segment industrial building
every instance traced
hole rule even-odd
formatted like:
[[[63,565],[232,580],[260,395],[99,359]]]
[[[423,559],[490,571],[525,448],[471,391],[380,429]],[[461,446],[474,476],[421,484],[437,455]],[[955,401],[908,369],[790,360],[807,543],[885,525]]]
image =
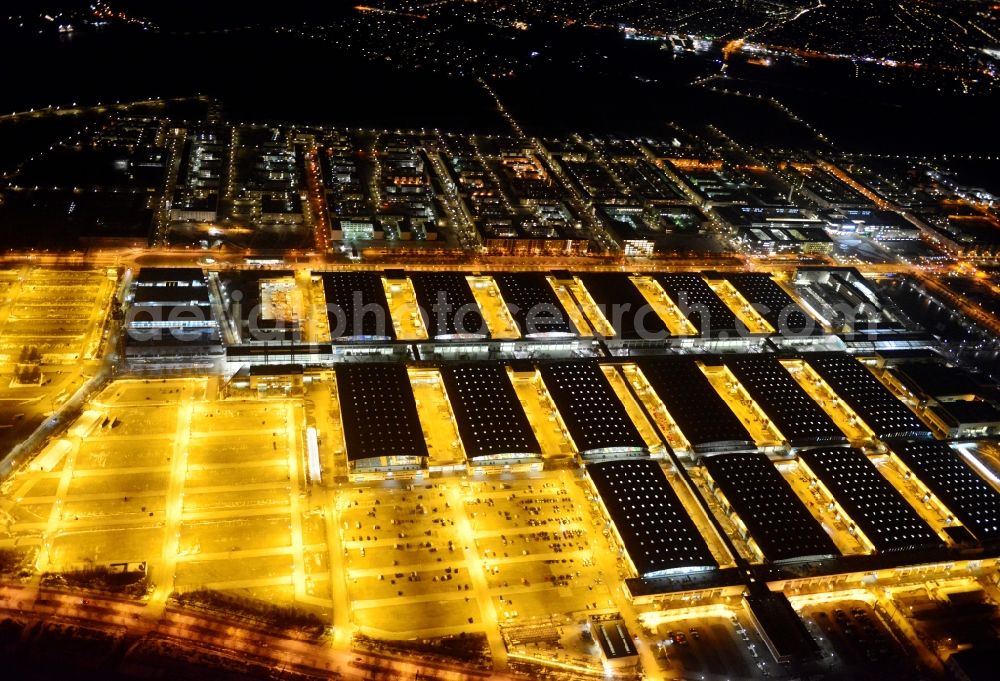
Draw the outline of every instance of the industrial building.
[[[851,525],[851,530],[861,533],[867,543],[879,553],[916,550],[942,547],[944,543],[860,450],[847,448],[808,449],[799,454],[799,460],[818,484],[822,485],[843,511]]]
[[[210,298],[208,280],[202,269],[185,267],[171,268],[146,267],[139,270],[129,296],[131,303],[126,314],[123,337],[125,356],[137,366],[185,361],[209,362],[221,356],[224,350],[219,327]]]
[[[807,362],[830,387],[871,430],[880,439],[929,439],[933,437],[931,431],[861,363],[852,357],[840,355],[807,357]]]
[[[846,443],[846,437],[823,410],[792,377],[776,357],[766,355],[748,356],[724,358],[725,365],[746,390],[750,397],[763,411],[786,442],[793,448],[803,446]]]
[[[639,364],[642,374],[690,446],[693,453],[700,454],[728,451],[753,449],[755,445],[752,437],[737,417],[709,382],[694,358],[683,357],[644,358]]]
[[[584,459],[591,460],[640,456],[648,454],[647,446],[623,405],[614,392],[598,363],[589,361],[543,363],[539,368],[540,374],[566,425],[577,450]]]
[[[891,445],[891,452],[901,465],[915,477],[951,514],[957,526],[948,530],[960,538],[967,532],[979,542],[985,544],[1000,541],[1000,493],[966,462],[960,454],[946,442],[908,442]]]
[[[725,509],[733,515],[734,522],[745,534],[744,539],[754,547],[762,558],[777,563],[788,561],[811,561],[838,556],[839,552],[834,543],[790,487],[767,456],[757,453],[733,453],[704,458],[702,463],[708,474],[714,491]]]
[[[476,363],[441,367],[441,371],[450,403],[453,409],[466,455],[473,466],[497,466],[508,469],[513,465],[541,461],[541,448],[534,434],[505,367],[494,363]]]
[[[406,367],[397,363],[359,363],[355,364],[341,364],[336,367],[336,378],[346,446],[346,452],[351,472],[357,476],[374,473],[413,474],[426,468],[429,455]]]
[[[700,535],[657,462],[649,460],[622,460],[588,465],[588,475],[614,528],[617,539],[636,576],[650,579],[671,574],[712,570],[718,567],[705,541]]]

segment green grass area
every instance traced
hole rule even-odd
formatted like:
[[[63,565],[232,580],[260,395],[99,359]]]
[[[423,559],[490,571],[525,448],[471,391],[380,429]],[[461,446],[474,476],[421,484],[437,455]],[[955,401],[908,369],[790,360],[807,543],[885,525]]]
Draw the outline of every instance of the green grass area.
[[[268,626],[301,631],[315,637],[321,636],[325,629],[324,622],[315,614],[293,606],[276,606],[266,602],[246,597],[205,589],[200,589],[183,593],[174,593],[170,598],[180,605],[210,610],[257,621]]]
[[[148,577],[145,571],[134,570],[129,572],[112,570],[104,566],[99,566],[94,568],[79,570],[73,570],[55,573],[46,573],[41,576],[41,585],[47,587],[65,587],[111,593],[128,596],[134,598],[141,598],[147,595],[151,587]]]
[[[8,577],[26,575],[30,574],[33,551],[20,550],[16,549],[0,548],[0,576]]]

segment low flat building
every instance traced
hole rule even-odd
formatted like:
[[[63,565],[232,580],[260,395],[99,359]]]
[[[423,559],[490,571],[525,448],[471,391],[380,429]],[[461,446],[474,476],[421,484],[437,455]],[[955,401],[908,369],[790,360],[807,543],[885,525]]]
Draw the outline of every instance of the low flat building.
[[[340,241],[377,241],[384,239],[384,228],[378,220],[369,218],[348,217],[334,219],[331,228],[333,239]]]
[[[276,294],[292,289],[294,285],[294,272],[290,270],[251,271],[247,270],[229,270],[219,273],[218,277],[223,307],[230,317],[235,333],[236,342],[243,345],[282,348],[302,341],[300,315],[298,310],[286,305],[275,304]]]
[[[830,267],[806,267],[797,269],[793,285],[800,300],[817,319],[821,319],[830,329],[837,333],[876,335],[894,335],[917,331],[918,327],[890,300],[879,293],[877,289],[854,268]]]
[[[802,388],[775,356],[760,355],[724,358],[725,364],[754,401],[763,411],[790,447],[847,443],[847,439],[843,433],[820,407]]]
[[[743,600],[744,608],[775,661],[781,664],[817,657],[822,652],[784,593],[770,591],[766,585],[755,585],[746,593]]]
[[[843,354],[817,357],[806,357],[806,361],[829,386],[871,430],[880,439],[931,439],[933,435],[927,426],[921,422],[911,410],[890,391],[857,359]]]
[[[924,403],[935,400],[939,401],[966,400],[995,395],[997,391],[996,385],[986,376],[973,374],[961,368],[947,365],[938,361],[909,361],[892,365],[891,373],[901,382],[903,386]]]
[[[533,234],[527,236],[509,237],[505,236],[487,237],[484,243],[489,254],[516,257],[532,257],[541,256],[562,257],[585,256],[589,251],[590,243],[589,239],[554,236],[540,236]]]
[[[832,539],[808,510],[766,455],[757,453],[720,454],[703,459],[702,463],[708,475],[710,486],[725,510],[734,515],[734,522],[748,544],[755,548],[762,558],[775,563],[819,560],[841,555]]]
[[[598,364],[590,361],[543,363],[539,368],[543,381],[553,399],[577,450],[584,459],[591,460],[643,456],[649,455],[647,445]]]
[[[682,235],[696,235],[703,232],[708,220],[706,216],[693,206],[679,205],[649,207],[645,205],[626,204],[602,205],[596,209],[596,215],[600,221],[622,246],[625,256],[652,256],[658,253],[673,251],[671,236]]]
[[[954,256],[972,258],[994,258],[1000,255],[1000,227],[995,219],[980,215],[951,215],[930,225],[943,246]]]
[[[817,324],[773,279],[769,274],[756,272],[726,273],[725,278],[739,293],[780,334],[807,335],[817,329]]]
[[[260,224],[283,225],[301,225],[304,221],[303,207],[301,198],[297,193],[289,192],[278,194],[264,194],[256,201]]]
[[[1000,409],[995,403],[974,399],[972,400],[955,400],[933,404],[927,410],[928,418],[940,428],[951,439],[1000,436]]]
[[[157,287],[190,287],[205,286],[205,273],[201,268],[187,267],[142,267],[135,278],[136,287],[152,286]]]
[[[591,464],[587,468],[588,475],[609,518],[612,529],[634,576],[651,579],[661,576],[716,570],[718,565],[659,464],[651,460],[624,460]]]
[[[575,337],[577,333],[544,274],[537,272],[503,272],[492,275],[509,310],[523,337],[528,338],[554,338]]]
[[[459,338],[488,338],[489,332],[465,274],[460,272],[440,272],[418,271],[409,274],[419,304],[424,315],[429,334],[432,339],[443,340]]]
[[[602,662],[607,669],[614,671],[620,671],[635,668],[639,662],[639,655],[631,636],[623,620],[619,618],[591,618],[589,624],[591,635],[598,645]]]
[[[626,273],[589,273],[579,275],[578,278],[596,305],[598,309],[614,330],[614,337],[623,340],[645,340],[662,339],[671,335],[666,325]]]
[[[741,250],[762,254],[800,253],[814,255],[828,255],[833,252],[835,244],[824,228],[817,226],[786,227],[770,225],[758,227],[743,227],[739,228],[735,239]]]
[[[149,285],[135,287],[132,298],[134,304],[144,307],[153,307],[183,305],[200,306],[209,304],[208,287],[203,285],[181,286],[164,286]]]
[[[418,473],[427,467],[429,455],[406,367],[401,363],[345,363],[336,365],[336,377],[350,473],[356,478],[377,477]]]
[[[956,520],[981,543],[1000,541],[1000,493],[974,470],[958,453],[944,441],[898,443],[891,446],[891,453],[904,471],[909,472],[927,488],[953,515]]]
[[[141,268],[127,299],[129,304],[124,323],[124,346],[126,358],[134,365],[179,361],[210,360],[221,356],[224,351],[218,323],[212,307],[205,273],[199,268],[153,268]]]
[[[760,253],[813,253],[826,254],[832,252],[834,243],[825,230],[825,223],[809,212],[794,206],[719,206],[717,213],[736,233],[736,241],[745,249]]]
[[[177,222],[192,222],[211,223],[216,221],[219,207],[219,196],[215,193],[189,192],[185,190],[179,190],[173,197],[169,213],[170,220]]]
[[[906,394],[916,400],[926,421],[932,425],[941,433],[951,438],[987,437],[1000,434],[1000,388],[984,374],[974,374],[957,367],[946,365],[938,361],[912,361],[894,365],[886,371],[885,377]]]
[[[222,357],[225,351],[221,337],[217,329],[201,327],[175,330],[160,329],[144,330],[126,330],[124,341],[125,355],[131,366],[139,367],[145,364],[161,364],[167,362],[196,362],[201,359],[207,361]]]
[[[879,241],[904,241],[921,239],[921,229],[897,212],[870,208],[845,208],[841,210],[828,211],[822,216],[830,230],[848,236],[864,236]]]
[[[752,437],[737,417],[710,383],[693,358],[683,357],[663,357],[640,360],[639,365],[643,375],[696,455],[739,450],[755,449],[755,445]]]
[[[713,337],[722,334],[737,334],[739,326],[735,315],[698,273],[660,273],[652,276],[670,299],[692,324],[701,336]]]
[[[865,541],[880,553],[942,548],[943,542],[914,509],[860,450],[847,448],[809,449],[799,454],[799,460],[809,475],[828,492],[846,515],[845,522],[850,522],[849,531],[853,534],[861,533]]]
[[[283,395],[302,395],[304,385],[304,371],[302,365],[294,364],[256,364],[246,367],[246,378],[249,388],[261,395],[269,393],[275,393]],[[242,372],[233,377],[242,377]]]
[[[335,341],[387,341],[396,338],[386,296],[380,275],[375,272],[324,272],[322,278],[331,337]]]
[[[988,644],[984,647],[977,646],[969,649],[960,650],[949,656],[945,664],[949,679],[956,681],[993,681],[996,677],[996,663],[1000,650],[995,644]]]
[[[444,366],[440,370],[466,455],[471,465],[479,467],[496,467],[509,469],[513,466],[534,463],[540,469],[541,449],[505,367],[497,363],[476,363]]]

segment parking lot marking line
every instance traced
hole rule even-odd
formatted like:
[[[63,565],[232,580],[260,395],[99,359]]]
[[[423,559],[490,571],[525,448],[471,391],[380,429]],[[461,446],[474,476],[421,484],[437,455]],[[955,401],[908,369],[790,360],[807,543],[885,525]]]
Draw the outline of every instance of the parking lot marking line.
[[[290,402],[285,404],[285,424],[288,458],[289,479],[291,483],[290,501],[291,535],[293,551],[293,582],[296,600],[300,600],[306,596],[305,571],[305,562],[303,544],[302,520],[300,499],[303,492],[301,485],[299,465],[300,449],[297,445],[298,439],[298,423],[296,406]]]
[[[66,457],[64,465],[53,504],[43,536],[43,546],[38,555],[36,562],[36,572],[43,573],[48,570],[51,565],[53,543],[58,533],[61,524],[62,506],[73,477],[76,459],[79,449],[79,442],[74,440],[72,448]]]
[[[281,586],[290,586],[292,581],[292,575],[287,575],[283,576],[256,578],[211,582],[177,588],[180,592],[198,589],[206,589],[220,591],[226,591],[230,590],[263,588]]]
[[[225,561],[286,555],[292,555],[295,550],[292,546],[279,547],[256,549],[249,549],[229,551],[223,551],[208,553],[197,553],[178,556],[177,562]]]
[[[257,508],[237,508],[221,510],[197,511],[185,511],[182,516],[182,520],[186,523],[198,521],[241,520],[261,516],[285,516],[290,502],[278,504],[270,504]]]
[[[466,568],[473,586],[482,621],[490,648],[494,669],[504,670],[508,667],[506,647],[499,630],[498,614],[490,594],[489,586],[483,568],[483,562],[478,552],[474,530],[464,509],[461,489],[453,483],[447,486],[447,492],[457,529],[458,539],[462,542]]]
[[[320,497],[324,515],[331,588],[333,599],[333,614],[332,619],[335,646],[345,646],[350,642],[351,620],[351,606],[348,592],[346,567],[344,557],[346,551],[341,542],[341,519],[338,501],[338,494],[336,489],[323,490]]]
[[[466,594],[462,592],[437,592],[417,595],[392,596],[376,599],[353,600],[352,606],[355,610],[372,609],[420,603],[441,603],[449,601],[464,599]],[[414,629],[414,633],[423,629]]]
[[[163,544],[159,569],[155,574],[156,588],[149,604],[157,606],[152,611],[162,610],[168,598],[173,591],[179,547],[179,540],[183,511],[183,492],[187,469],[189,438],[193,414],[193,403],[186,400],[178,411],[172,462],[172,471],[167,492]]]

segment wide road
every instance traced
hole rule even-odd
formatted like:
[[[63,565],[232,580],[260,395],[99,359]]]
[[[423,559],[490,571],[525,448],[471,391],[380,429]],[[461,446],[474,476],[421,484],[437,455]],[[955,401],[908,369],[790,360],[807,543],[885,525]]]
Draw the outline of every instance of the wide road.
[[[624,259],[619,256],[591,256],[569,257],[537,256],[525,257],[493,256],[468,253],[415,255],[411,253],[392,254],[389,250],[364,262],[352,261],[342,254],[295,250],[281,252],[200,250],[180,248],[110,248],[58,254],[27,252],[11,252],[0,255],[0,265],[10,267],[28,264],[39,266],[60,266],[75,265],[135,267],[205,267],[209,269],[223,269],[229,266],[253,266],[296,269],[382,270],[395,267],[418,270],[547,271],[562,269],[585,271],[663,272],[668,271],[739,271],[786,272],[799,266],[841,266],[828,258],[785,256],[726,255],[693,257],[671,257]],[[926,275],[958,272],[953,264],[914,265],[902,263],[867,263],[855,265],[863,274],[904,274]]]
[[[371,670],[378,669],[389,679],[439,679],[443,681],[464,681],[476,679],[510,680],[507,674],[473,671],[458,666],[409,660],[378,654],[354,651],[342,644],[335,647],[327,641],[315,641],[249,627],[244,623],[196,611],[169,608],[152,618],[143,604],[137,602],[98,597],[91,594],[74,594],[0,583],[0,618],[11,617],[18,620],[57,621],[86,627],[125,630],[128,639],[150,636],[189,644],[193,652],[208,649],[219,656],[253,660],[274,668],[283,666],[315,673],[335,673],[346,679],[372,679]]]

